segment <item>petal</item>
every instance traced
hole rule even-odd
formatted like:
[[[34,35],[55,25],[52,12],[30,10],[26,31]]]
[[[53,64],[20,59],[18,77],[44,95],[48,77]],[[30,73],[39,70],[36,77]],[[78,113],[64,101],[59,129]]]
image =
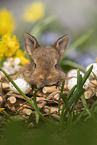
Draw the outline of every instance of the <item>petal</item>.
[[[6,108],[0,108],[0,111],[4,110]]]
[[[20,63],[21,65],[25,65],[29,63],[31,61],[26,58],[22,56],[20,58]]]
[[[16,56],[19,57],[24,56],[25,55],[23,51],[19,49],[16,51]]]

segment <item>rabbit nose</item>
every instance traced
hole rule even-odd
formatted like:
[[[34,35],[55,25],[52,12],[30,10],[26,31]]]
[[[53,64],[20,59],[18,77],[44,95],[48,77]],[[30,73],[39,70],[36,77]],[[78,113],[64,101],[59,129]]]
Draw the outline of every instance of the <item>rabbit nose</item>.
[[[42,80],[44,80],[44,76],[41,74],[40,73],[39,78]]]
[[[45,84],[47,81],[47,79],[46,75],[44,75],[40,74],[39,77],[40,80]]]
[[[53,79],[52,78],[52,76],[50,74],[47,78],[47,80]]]

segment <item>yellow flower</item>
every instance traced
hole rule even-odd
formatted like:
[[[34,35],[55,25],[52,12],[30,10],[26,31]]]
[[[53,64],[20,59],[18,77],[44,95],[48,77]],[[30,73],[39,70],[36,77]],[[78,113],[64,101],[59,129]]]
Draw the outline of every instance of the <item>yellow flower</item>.
[[[0,35],[3,35],[7,33],[8,31],[12,33],[14,31],[15,27],[15,21],[13,16],[11,12],[7,11],[6,9],[2,9],[0,12]]]
[[[44,12],[45,14],[44,9],[44,4],[41,2],[35,2],[33,3],[29,6],[27,8],[23,16],[24,20],[28,22],[36,22],[38,20],[42,19],[44,16]]]
[[[8,33],[2,36],[2,41],[0,41],[0,60],[4,57],[2,56],[10,57],[14,55],[16,51],[20,46],[18,41],[17,40],[15,35],[12,39],[10,34],[8,31]]]
[[[3,45],[2,41],[0,41],[0,61],[3,59],[5,51],[5,49],[2,49]]]
[[[4,56],[1,52],[0,55],[0,62],[3,58]]]
[[[0,108],[0,111],[4,110],[6,108]]]
[[[20,59],[20,63],[21,65],[25,65],[29,63],[30,59],[29,61],[28,59],[23,56],[25,56],[25,52],[21,52],[23,51],[19,49],[19,50],[16,51],[16,56],[14,58],[18,57]]]

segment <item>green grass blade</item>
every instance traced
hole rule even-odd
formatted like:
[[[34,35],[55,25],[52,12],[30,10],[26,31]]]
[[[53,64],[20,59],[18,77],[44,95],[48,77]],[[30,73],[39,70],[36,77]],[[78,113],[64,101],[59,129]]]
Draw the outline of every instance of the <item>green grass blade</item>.
[[[71,113],[73,111],[74,113],[75,106],[76,106],[79,99],[81,95],[83,95],[85,91],[86,90],[82,88],[79,93],[79,91],[78,90],[76,94],[75,95],[74,93],[75,97],[72,108],[71,109]]]
[[[83,86],[86,81],[88,78],[93,68],[93,66],[91,66],[87,72],[85,74],[83,78],[82,77],[80,74],[79,69],[77,72],[77,91],[79,91],[80,92],[82,88],[82,90],[83,94],[85,91],[84,89],[83,91]],[[74,106],[73,110],[74,109],[76,104],[77,104],[79,98],[77,96],[74,103],[74,104],[73,108]]]
[[[60,62],[62,62],[65,57],[72,51],[78,48],[78,46],[79,46],[87,40],[89,39],[89,36],[90,38],[94,31],[93,29],[92,29],[90,30],[76,40],[76,41],[72,43],[68,49],[66,49],[66,51],[64,55],[61,59]]]
[[[3,110],[1,111],[6,117],[7,118],[8,118],[11,122],[12,120],[8,114]]]
[[[72,125],[75,125],[79,122],[86,112],[86,110],[83,110],[83,111],[79,113],[78,117],[73,121]]]
[[[61,98],[62,93],[64,88],[65,83],[65,79],[62,84],[61,90],[60,93],[59,101],[58,106],[59,114],[60,116],[60,110]]]
[[[65,104],[64,102],[61,112],[60,119],[62,119],[63,113],[66,108],[65,105]]]
[[[61,91],[62,94],[64,87],[65,83],[65,79],[62,84]]]
[[[76,111],[75,115],[78,116],[78,104],[76,104],[76,106],[75,111]]]
[[[82,75],[80,75],[80,72],[78,68],[77,73],[77,88],[79,92],[82,88]]]
[[[61,99],[63,94],[62,93],[64,88],[65,82],[66,81],[63,81],[60,93],[59,104],[58,105],[60,118],[60,126],[61,130],[64,123],[63,117],[63,113],[65,108],[65,103],[64,103],[60,114],[60,107]]]
[[[33,96],[33,98],[34,104],[37,110],[37,113],[39,111],[37,105],[36,98],[37,90],[35,90],[35,92]]]
[[[84,95],[84,93],[81,97],[82,102],[85,109],[88,115],[91,117],[91,113],[89,109],[88,110],[88,106]]]
[[[92,65],[85,74],[83,78],[82,85],[84,85],[84,84],[92,71],[93,67],[93,65]]]
[[[71,104],[73,103],[74,100],[74,104],[72,108],[71,111],[74,111],[75,105],[76,105],[80,96],[85,92],[85,89],[83,89],[84,82],[85,83],[91,72],[93,68],[93,66],[90,67],[89,70],[85,73],[84,77],[82,78],[82,76],[80,74],[79,70],[77,71],[77,92],[75,93],[74,96],[72,97],[71,102],[72,102]],[[79,96],[77,97],[77,96]],[[78,92],[78,93],[77,93]],[[74,98],[73,98],[74,97]],[[87,111],[88,111],[88,110]],[[89,112],[88,113],[89,113]]]
[[[83,86],[85,82],[89,76],[93,68],[93,66],[91,66],[82,79],[82,74],[81,76],[79,69],[77,72],[77,88],[75,92],[73,91],[75,90],[76,86],[74,86],[70,92],[70,94],[68,94],[67,99],[66,101],[66,98],[62,96],[62,98],[65,103],[66,110],[63,112],[62,113],[63,118],[65,119],[66,116],[69,111],[69,114],[72,114],[70,113],[74,114],[75,105],[77,104],[79,97],[83,95],[85,91],[85,89],[83,89]],[[68,102],[68,99],[71,97],[70,102]],[[86,108],[87,112],[88,110],[87,109],[89,108]],[[72,97],[70,96],[71,94],[72,96]],[[71,107],[71,111],[70,109]],[[73,93],[74,92],[74,95]]]
[[[30,117],[26,120],[27,122],[26,123],[26,127],[28,127],[30,122],[32,118],[32,114],[34,113],[32,113],[28,116]]]
[[[39,113],[36,111],[35,111],[36,123],[40,122],[39,121]]]
[[[69,103],[69,104],[72,108],[71,107],[71,112],[72,112],[74,107],[72,106],[73,104],[76,105],[77,101],[76,102],[75,104],[75,100],[77,100],[78,100],[81,95],[85,92],[85,89],[82,89],[79,93],[78,90],[76,90]],[[67,107],[64,113],[64,117],[65,119],[67,112],[68,114],[68,109]]]
[[[60,116],[60,110],[61,98],[61,92],[60,95],[58,103],[58,110]]]
[[[82,80],[82,75],[80,73],[79,68],[77,71],[77,91],[80,92],[81,92],[82,89],[83,91]],[[73,109],[73,114],[74,112],[74,110],[79,98],[77,96],[73,104],[72,111]]]
[[[85,91],[86,90],[82,88],[80,91],[80,93],[77,89],[75,92],[70,101],[70,106],[74,103],[76,99],[80,99],[79,98]]]
[[[39,121],[39,110],[37,106],[36,98],[37,90],[35,90],[35,92],[33,96],[33,98],[34,104],[37,110],[38,111],[35,111],[36,123],[40,122]]]
[[[92,72],[96,80],[97,82],[97,77],[94,72]]]
[[[70,91],[67,96],[68,101],[70,98],[70,96],[71,98],[77,86],[76,84]]]
[[[64,115],[64,111],[66,108],[64,103],[63,105],[60,116],[60,128],[61,126],[61,129],[64,124],[64,120],[63,115]]]
[[[92,29],[90,30],[83,35],[79,38],[72,44],[71,43],[70,47],[66,50],[65,55],[66,56],[72,51],[74,50],[88,39],[89,39],[89,37],[93,34],[94,30]]]
[[[65,105],[65,106],[68,110],[70,113],[70,106],[66,96],[63,94],[62,93],[61,97]]]
[[[47,17],[43,20],[39,22],[41,23],[37,23],[31,31],[30,34],[36,37],[36,39],[38,35],[39,37],[39,35],[47,26],[55,21],[56,21],[56,17],[54,16],[51,16]]]
[[[67,125],[70,126],[71,125],[73,121],[74,113],[72,112],[70,113],[69,114],[67,120]]]
[[[95,101],[91,108],[91,113],[93,118],[97,123],[97,101]]]

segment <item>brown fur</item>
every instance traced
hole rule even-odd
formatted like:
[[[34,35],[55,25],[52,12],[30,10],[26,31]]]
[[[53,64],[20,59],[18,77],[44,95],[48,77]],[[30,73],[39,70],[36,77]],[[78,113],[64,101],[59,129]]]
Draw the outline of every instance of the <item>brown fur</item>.
[[[58,39],[53,46],[41,47],[40,46],[37,41],[34,37],[27,33],[24,36],[24,41],[26,50],[28,54],[31,58],[31,62],[27,65],[22,68],[18,74],[19,75],[23,77],[26,81],[32,85],[36,85],[38,89],[39,88],[43,87],[47,85],[52,85],[56,84],[61,81],[62,82],[65,78],[65,74],[61,69],[58,64],[58,62],[61,56],[63,56],[64,53],[69,39],[68,35],[66,35]]]

